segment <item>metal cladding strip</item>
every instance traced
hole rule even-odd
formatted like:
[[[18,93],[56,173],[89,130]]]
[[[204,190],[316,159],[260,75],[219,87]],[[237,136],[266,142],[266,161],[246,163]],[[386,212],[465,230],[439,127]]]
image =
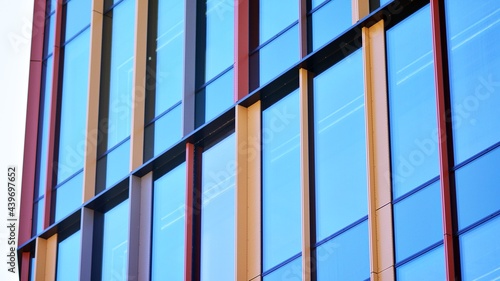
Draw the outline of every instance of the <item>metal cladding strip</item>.
[[[430,2],[432,25],[433,52],[434,56],[434,72],[436,91],[436,98],[438,126],[439,146],[440,177],[443,224],[446,276],[447,280],[454,280],[457,278],[454,254],[453,221],[453,212],[451,191],[449,170],[450,166],[450,158],[449,153],[451,146],[449,146],[450,136],[448,134],[451,124],[447,123],[447,96],[449,92],[448,81],[446,40],[444,10],[444,1],[432,0]]]
[[[193,223],[193,219],[194,211],[193,213],[194,199],[194,182],[195,152],[195,148],[194,144],[190,143],[186,143],[186,198],[185,219],[186,217],[185,226],[185,249],[184,276],[184,280],[192,280],[193,274],[193,229],[194,231]]]
[[[249,14],[249,0],[234,0],[235,2],[234,25],[235,23],[234,36],[235,59],[234,66],[234,101],[236,102],[246,96],[249,92],[249,33],[250,29]]]
[[[308,14],[307,6],[308,0],[299,0],[299,13],[298,17],[299,21],[299,47],[300,57],[301,59],[307,56],[308,52],[308,21],[307,12]]]

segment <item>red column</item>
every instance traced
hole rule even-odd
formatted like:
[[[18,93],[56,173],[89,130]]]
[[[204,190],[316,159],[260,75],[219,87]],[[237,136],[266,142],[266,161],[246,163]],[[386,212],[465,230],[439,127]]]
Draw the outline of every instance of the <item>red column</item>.
[[[249,0],[235,0],[234,23],[234,46],[235,52],[234,75],[234,101],[236,102],[246,96],[249,91],[249,30]]]
[[[443,1],[437,0],[430,0],[431,10],[432,28],[435,69],[435,78],[438,128],[439,141],[440,169],[440,179],[441,189],[443,225],[446,274],[448,280],[456,280],[456,272],[454,256],[453,219],[452,199],[451,192],[449,171],[450,165],[450,160],[449,153],[451,153],[448,139],[450,130],[449,123],[447,123],[447,105],[449,100],[447,98],[449,92],[448,81],[447,58],[446,40],[444,10],[444,5]]]
[[[193,270],[192,266],[193,262],[193,222],[194,190],[194,170],[195,150],[194,144],[186,143],[186,201],[185,216],[186,220],[185,223],[185,273],[184,280],[192,280]]]

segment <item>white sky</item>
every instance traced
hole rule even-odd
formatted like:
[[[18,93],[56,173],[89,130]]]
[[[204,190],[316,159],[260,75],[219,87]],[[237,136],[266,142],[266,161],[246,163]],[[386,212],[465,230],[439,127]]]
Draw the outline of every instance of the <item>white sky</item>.
[[[16,274],[8,273],[7,268],[8,241],[7,216],[7,166],[12,165],[17,166],[17,189],[16,211],[19,212],[19,205],[24,138],[25,132],[26,108],[31,40],[31,26],[33,15],[33,0],[0,0],[0,182],[0,280],[18,280],[18,266],[16,266]]]

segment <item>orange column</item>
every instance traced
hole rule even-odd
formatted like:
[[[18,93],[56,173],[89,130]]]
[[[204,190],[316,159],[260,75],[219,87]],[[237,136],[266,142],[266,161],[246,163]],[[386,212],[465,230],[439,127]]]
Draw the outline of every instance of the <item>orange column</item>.
[[[249,34],[250,30],[249,23],[249,0],[234,0],[235,9],[234,18],[234,47],[235,51],[234,74],[234,101],[236,102],[246,96],[249,91]]]

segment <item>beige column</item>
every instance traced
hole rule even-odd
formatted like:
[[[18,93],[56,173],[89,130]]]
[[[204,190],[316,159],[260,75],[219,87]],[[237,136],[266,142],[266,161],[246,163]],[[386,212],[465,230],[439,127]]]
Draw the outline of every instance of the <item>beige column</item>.
[[[81,222],[80,226],[81,234],[81,241],[80,246],[82,250],[81,251],[80,269],[79,276],[80,276],[79,280],[84,281],[91,281],[92,257],[93,244],[94,226],[94,210],[83,207],[81,214]]]
[[[370,11],[369,10],[369,0],[352,0],[352,23],[354,24],[358,22],[361,19],[368,15]]]
[[[237,166],[236,181],[236,264],[235,280],[261,280],[261,147],[260,143],[261,135],[261,108],[260,101],[247,108],[240,106],[236,107],[236,157]]]
[[[56,271],[57,253],[57,233],[46,240],[42,238],[36,238],[35,261],[35,273],[34,280],[41,281],[54,281],[56,276],[55,271]]]
[[[386,78],[385,45],[385,33],[384,22],[381,21],[371,27],[362,29],[365,86],[366,122],[368,178],[370,251],[371,261],[371,280],[394,280],[393,234],[390,173],[388,116]]]
[[[136,17],[134,49],[134,65],[133,82],[132,105],[131,132],[130,159],[130,170],[134,170],[141,166],[143,162],[145,113],[146,81],[146,67],[147,43],[148,5],[148,0],[136,0]]]
[[[301,183],[301,200],[302,234],[302,281],[311,281],[311,271],[312,267],[311,262],[311,237],[310,208],[309,163],[309,149],[308,104],[309,94],[308,71],[304,68],[299,69],[300,103],[300,171],[301,175],[300,179]]]
[[[102,36],[103,24],[103,0],[93,0],[91,16],[90,37],[89,78],[87,110],[86,137],[83,177],[83,202],[90,200],[95,194],[96,171],[97,153],[99,124],[99,99],[100,87],[101,65]]]
[[[150,257],[151,249],[152,207],[153,181],[153,171],[141,178],[141,188],[140,192],[141,194],[139,211],[140,215],[139,229],[140,227],[139,239],[138,268],[138,280],[150,280],[150,267],[151,261]]]

